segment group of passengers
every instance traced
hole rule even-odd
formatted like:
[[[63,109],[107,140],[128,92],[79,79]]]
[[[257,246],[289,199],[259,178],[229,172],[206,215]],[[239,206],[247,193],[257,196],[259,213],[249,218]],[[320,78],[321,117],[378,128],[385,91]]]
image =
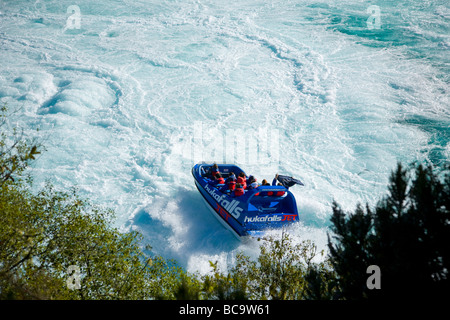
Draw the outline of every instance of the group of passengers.
[[[256,178],[251,175],[247,178],[244,172],[241,172],[237,178],[234,172],[230,172],[229,176],[225,180],[219,170],[217,164],[214,164],[210,171],[212,183],[215,187],[220,187],[220,191],[227,194],[232,194],[235,196],[240,196],[244,195],[246,190],[250,190],[258,188],[260,186],[270,186],[266,179],[263,179],[261,184],[258,183]],[[277,185],[277,181],[278,173],[272,181],[272,186],[278,185],[280,186],[283,184],[279,183]]]

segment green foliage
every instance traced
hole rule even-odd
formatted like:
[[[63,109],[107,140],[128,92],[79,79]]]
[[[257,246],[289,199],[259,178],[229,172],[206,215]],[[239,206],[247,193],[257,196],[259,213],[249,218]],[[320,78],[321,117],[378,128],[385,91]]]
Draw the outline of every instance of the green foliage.
[[[68,191],[57,191],[49,182],[37,193],[32,192],[32,179],[23,179],[24,172],[43,148],[40,144],[26,138],[8,123],[8,109],[4,105],[0,111],[0,299],[273,299],[295,300],[300,299],[361,299],[438,298],[450,290],[450,177],[449,168],[438,174],[432,168],[419,165],[410,173],[399,164],[391,175],[388,195],[381,200],[374,209],[358,205],[354,213],[345,213],[337,203],[333,203],[331,222],[332,235],[328,238],[329,256],[321,259],[319,263],[312,261],[318,254],[316,245],[309,241],[295,243],[288,233],[283,232],[280,238],[269,237],[263,238],[258,257],[254,260],[241,253],[237,254],[235,265],[227,272],[220,271],[217,262],[211,262],[211,273],[202,276],[187,273],[174,262],[155,256],[149,257],[141,246],[142,236],[136,232],[123,233],[113,227],[114,212],[95,205],[80,197],[75,189]],[[367,268],[370,264],[379,266],[382,274],[381,290],[370,290],[367,286]],[[79,269],[79,288],[74,289],[69,286],[72,276],[68,271],[72,265]]]
[[[79,197],[75,189],[65,192],[57,191],[49,182],[36,194],[31,191],[31,179],[23,180],[21,175],[40,150],[39,145],[25,138],[7,124],[7,107],[0,109],[0,152],[0,295],[0,299],[132,299],[175,298],[173,293],[178,286],[183,271],[173,263],[158,257],[147,257],[140,246],[141,236],[138,232],[123,233],[111,227],[114,216],[112,211],[95,205]],[[68,272],[70,266],[76,266],[79,270],[80,288],[74,289],[69,287],[71,276]]]
[[[247,280],[244,274],[238,274],[233,271],[227,274],[220,272],[217,262],[210,262],[212,270],[212,274],[203,275],[202,280],[201,295],[203,299],[226,300],[247,300],[248,298],[246,290],[247,288]],[[238,264],[241,259],[246,259],[241,255],[237,255]]]
[[[260,254],[258,258],[258,263],[253,262],[245,265],[236,271],[239,272],[246,270],[248,272],[250,292],[252,293],[252,298],[259,299],[273,299],[292,300],[301,299],[305,288],[305,273],[311,264],[311,260],[315,257],[317,249],[315,245],[309,241],[304,241],[298,244],[294,244],[288,234],[283,232],[281,239],[268,238],[263,240],[264,244],[260,248]]]
[[[10,181],[14,181],[14,175],[21,175],[33,159],[34,161],[36,155],[40,154],[41,145],[31,140],[24,137],[23,131],[19,131],[17,127],[12,127],[8,121],[8,118],[15,112],[9,112],[7,106],[3,105],[0,109],[0,127],[7,129],[0,132],[0,186]]]
[[[175,286],[177,271],[161,258],[148,259],[142,252],[140,245],[141,236],[136,232],[122,233],[111,227],[112,212],[95,206],[79,198],[74,191],[70,194],[56,191],[49,184],[35,196],[24,187],[10,184],[2,187],[2,195],[0,199],[0,243],[0,295],[4,298],[47,299],[145,299],[165,295],[165,290],[171,292],[170,285]],[[67,270],[72,264],[80,268],[80,289],[72,290],[67,286],[68,274]],[[158,282],[151,281],[158,278]]]
[[[211,263],[212,273],[202,277],[203,286],[200,290],[200,297],[207,299],[217,299],[224,300],[236,299],[240,300],[251,299],[271,299],[294,300],[313,296],[312,290],[316,290],[317,295],[323,296],[328,293],[324,288],[312,285],[308,288],[306,277],[313,268],[321,278],[331,274],[326,262],[316,263],[311,262],[317,254],[317,248],[310,240],[295,244],[288,233],[283,232],[280,239],[268,237],[262,239],[263,243],[260,247],[260,253],[256,261],[241,253],[237,254],[235,266],[227,273],[220,272],[217,263]]]

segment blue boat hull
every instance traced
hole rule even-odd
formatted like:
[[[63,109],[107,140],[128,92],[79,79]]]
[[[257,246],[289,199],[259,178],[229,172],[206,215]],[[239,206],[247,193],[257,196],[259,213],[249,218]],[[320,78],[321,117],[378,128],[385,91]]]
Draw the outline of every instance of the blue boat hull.
[[[261,186],[255,189],[246,191],[244,195],[238,196],[224,192],[222,185],[216,186],[208,177],[207,171],[212,167],[212,164],[199,163],[192,168],[192,174],[195,180],[196,186],[211,213],[229,230],[239,239],[246,236],[261,236],[268,229],[278,228],[298,222],[298,215],[296,202],[294,197],[290,191],[282,186]],[[219,170],[225,178],[232,171],[237,175],[243,171],[238,166],[227,164],[219,164]]]

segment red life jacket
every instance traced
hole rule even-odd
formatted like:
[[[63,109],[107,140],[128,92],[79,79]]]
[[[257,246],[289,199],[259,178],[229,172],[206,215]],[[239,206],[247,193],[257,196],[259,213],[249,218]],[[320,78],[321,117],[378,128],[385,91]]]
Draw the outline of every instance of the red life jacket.
[[[224,184],[225,182],[224,178],[222,177],[221,177],[216,180],[217,184]]]
[[[244,195],[244,190],[241,186],[240,188],[236,188],[234,191],[234,195],[236,196],[240,196]]]
[[[237,179],[237,183],[240,183],[242,185],[243,189],[246,189],[246,179],[242,177],[238,177]]]
[[[229,181],[228,184],[229,190],[235,190],[236,182],[234,181]]]

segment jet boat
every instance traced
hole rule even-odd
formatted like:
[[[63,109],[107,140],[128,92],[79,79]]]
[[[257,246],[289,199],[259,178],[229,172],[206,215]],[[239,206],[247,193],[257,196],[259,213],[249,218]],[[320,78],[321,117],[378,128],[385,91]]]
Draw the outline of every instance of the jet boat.
[[[227,190],[226,184],[217,184],[212,177],[211,172],[214,163],[207,163],[203,162],[195,165],[192,169],[192,174],[195,180],[195,184],[210,211],[219,221],[239,239],[246,236],[259,237],[268,229],[278,228],[296,223],[299,220],[296,201],[294,196],[289,190],[289,186],[296,184],[304,185],[299,180],[283,176],[289,180],[287,187],[278,185],[274,186],[262,186],[249,190],[245,190],[243,195],[235,196],[233,191]],[[233,164],[217,164],[219,171],[223,178],[227,179],[232,171],[236,177],[242,172],[246,173],[239,167]],[[282,181],[279,177],[277,181]]]

